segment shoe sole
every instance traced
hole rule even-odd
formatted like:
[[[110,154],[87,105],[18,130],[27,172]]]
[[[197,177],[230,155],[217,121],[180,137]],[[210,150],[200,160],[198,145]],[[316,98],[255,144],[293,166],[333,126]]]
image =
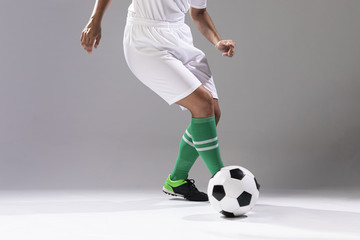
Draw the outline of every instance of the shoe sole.
[[[185,199],[184,195],[178,194],[168,190],[169,189],[167,189],[163,187],[163,192],[166,194],[177,197],[181,197]]]

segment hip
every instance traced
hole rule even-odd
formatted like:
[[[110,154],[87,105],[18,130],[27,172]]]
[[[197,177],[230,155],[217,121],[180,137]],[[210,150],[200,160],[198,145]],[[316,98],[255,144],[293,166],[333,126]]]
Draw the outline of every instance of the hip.
[[[124,44],[131,45],[135,47],[146,46],[153,46],[159,48],[173,47],[177,47],[189,44],[189,45],[193,46],[193,39],[190,27],[185,23],[184,19],[175,22],[161,21],[157,20],[134,17],[128,15],[124,31]]]

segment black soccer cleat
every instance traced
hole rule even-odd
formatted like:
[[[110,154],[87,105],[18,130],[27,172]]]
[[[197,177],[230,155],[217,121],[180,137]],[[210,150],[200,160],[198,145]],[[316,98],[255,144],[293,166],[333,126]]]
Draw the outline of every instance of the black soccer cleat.
[[[184,198],[190,201],[208,201],[208,197],[206,193],[202,192],[199,191],[196,187],[194,183],[195,181],[192,179],[179,180],[175,181],[171,180],[170,175],[169,175],[163,187],[163,192],[170,195],[175,196],[179,196]]]

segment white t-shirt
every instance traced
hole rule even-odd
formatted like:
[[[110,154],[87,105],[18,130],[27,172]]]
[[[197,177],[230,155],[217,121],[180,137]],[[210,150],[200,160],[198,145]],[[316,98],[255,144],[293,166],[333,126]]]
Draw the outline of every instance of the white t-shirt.
[[[188,11],[190,6],[194,8],[201,9],[206,8],[207,4],[207,0],[132,0],[132,2],[128,9],[132,16],[163,21],[175,22],[183,19]]]

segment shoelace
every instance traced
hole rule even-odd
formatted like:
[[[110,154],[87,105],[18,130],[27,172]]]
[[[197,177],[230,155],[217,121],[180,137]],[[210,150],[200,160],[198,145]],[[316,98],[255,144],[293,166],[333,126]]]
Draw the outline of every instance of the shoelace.
[[[195,183],[195,180],[193,179],[186,179],[187,183],[190,187],[190,192],[196,191],[194,192],[199,192],[194,183]]]

